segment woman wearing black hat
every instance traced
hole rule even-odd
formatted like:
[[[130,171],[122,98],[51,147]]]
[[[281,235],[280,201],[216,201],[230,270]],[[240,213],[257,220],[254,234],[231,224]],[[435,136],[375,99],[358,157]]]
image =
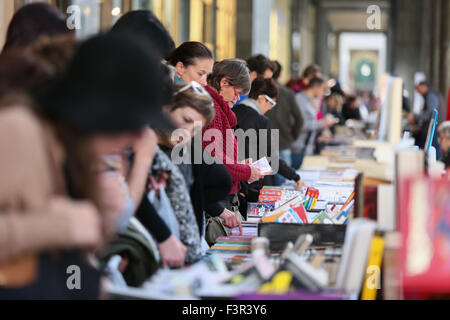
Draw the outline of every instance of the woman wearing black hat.
[[[124,33],[138,37],[143,44],[147,45],[149,49],[159,55],[161,59],[167,59],[175,49],[175,43],[167,30],[158,18],[149,10],[134,10],[136,11],[131,11],[123,15],[116,23],[111,30],[111,33]]]
[[[81,45],[63,78],[36,89],[34,97],[38,105],[39,118],[27,108],[10,104],[0,115],[1,127],[5,134],[0,137],[3,150],[1,158],[0,207],[0,219],[1,239],[0,261],[11,261],[21,256],[51,250],[97,248],[106,242],[117,230],[126,226],[130,217],[134,212],[133,200],[128,193],[121,169],[125,169],[121,157],[125,151],[140,141],[148,125],[162,126],[166,123],[160,112],[167,91],[160,80],[163,76],[158,58],[151,55],[137,41],[124,37],[108,35],[92,38]],[[45,290],[40,289],[38,282],[21,290],[0,290],[0,296],[16,298],[98,298],[99,278],[84,261],[84,254],[41,255],[38,279]],[[70,291],[68,285],[65,262],[81,267],[81,290]],[[85,219],[70,220],[69,212],[80,214]],[[45,222],[50,220],[48,214],[56,221],[46,227]],[[68,197],[90,202],[75,202]],[[63,200],[54,200],[56,195],[62,196]],[[10,140],[8,133],[14,134],[14,140]],[[78,222],[77,228],[68,222]],[[39,170],[27,170],[28,166]],[[148,90],[150,84],[155,90]]]

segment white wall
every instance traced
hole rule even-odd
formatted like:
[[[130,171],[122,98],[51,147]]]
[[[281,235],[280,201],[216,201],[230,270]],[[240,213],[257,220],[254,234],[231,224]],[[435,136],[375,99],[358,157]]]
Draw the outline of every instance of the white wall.
[[[376,87],[382,74],[386,73],[387,45],[387,39],[385,34],[381,33],[348,33],[343,33],[340,35],[339,54],[339,80],[342,86],[349,86],[349,72],[351,56],[350,52],[353,50],[376,50],[379,54],[379,60]]]

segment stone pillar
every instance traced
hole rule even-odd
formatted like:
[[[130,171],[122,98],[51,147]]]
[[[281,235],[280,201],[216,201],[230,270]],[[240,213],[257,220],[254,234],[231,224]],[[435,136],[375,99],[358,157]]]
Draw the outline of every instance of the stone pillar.
[[[237,0],[237,20],[236,49],[236,55],[238,58],[245,59],[252,55],[252,46],[253,24],[253,0]]]
[[[189,21],[190,17],[190,1],[188,0],[180,0],[180,11],[179,32],[179,42],[182,43],[188,41],[189,41],[190,29],[190,25]]]
[[[269,57],[270,51],[270,16],[272,8],[272,0],[253,0],[253,19],[252,54],[262,54]]]
[[[321,6],[321,2],[318,2],[318,5],[316,11],[316,51],[315,55],[317,64],[320,65],[325,75],[330,73],[331,58],[328,39],[331,29],[329,25],[328,16],[327,10]]]
[[[409,92],[411,98],[414,92],[414,73],[422,71],[429,75],[428,64],[429,54],[428,50],[429,46],[429,33],[427,21],[428,21],[428,1],[416,0],[394,0],[394,17],[395,21],[394,42],[394,49],[392,61],[392,71],[404,79],[405,87]]]

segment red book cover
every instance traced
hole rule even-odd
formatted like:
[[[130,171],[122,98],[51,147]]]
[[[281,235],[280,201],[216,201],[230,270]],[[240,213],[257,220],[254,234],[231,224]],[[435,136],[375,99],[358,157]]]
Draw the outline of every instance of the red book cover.
[[[299,217],[303,222],[304,224],[308,224],[309,222],[307,217],[306,210],[303,205],[302,206],[296,207],[295,208],[291,206],[291,207],[294,211]]]
[[[446,179],[438,180],[433,180],[421,178],[416,178],[401,182],[399,203],[400,217],[400,224],[402,236],[401,273],[405,296],[410,296],[428,294],[450,294],[450,180]]]

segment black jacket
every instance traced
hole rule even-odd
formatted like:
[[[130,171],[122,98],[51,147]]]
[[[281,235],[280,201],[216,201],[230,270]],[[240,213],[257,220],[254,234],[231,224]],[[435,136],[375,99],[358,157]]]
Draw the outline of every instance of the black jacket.
[[[348,103],[345,103],[343,106],[342,115],[346,121],[350,119],[355,120],[362,120],[359,108],[353,109],[350,107]]]
[[[244,104],[239,105],[234,107],[233,110],[237,117],[238,123],[238,129],[244,130],[244,132],[250,129],[254,129],[258,131],[257,138],[257,143],[256,147],[258,158],[268,157],[272,162],[276,159],[272,159],[272,143],[271,138],[272,124],[270,119],[259,113],[254,109]],[[272,176],[266,176],[264,179],[249,185],[248,192],[248,201],[253,202],[257,202],[257,198],[259,194],[260,190],[263,186],[269,186],[273,185],[273,181]],[[279,174],[290,180],[299,181],[300,177],[295,170],[286,164],[286,162],[279,158],[276,158],[279,162]],[[267,148],[260,149],[260,141],[259,130],[266,129],[267,131]],[[250,140],[247,136],[245,139],[245,145],[239,145],[239,149],[245,148],[245,158],[249,158],[251,156],[250,151]],[[238,138],[238,143],[243,143],[239,140]],[[252,159],[255,161],[259,159]]]
[[[292,143],[296,141],[300,135],[303,126],[304,120],[301,113],[294,94],[293,91],[277,82],[279,90],[279,95],[276,107],[266,113],[267,118],[271,119],[273,129],[278,129],[280,133],[280,150],[286,150],[291,148]]]

